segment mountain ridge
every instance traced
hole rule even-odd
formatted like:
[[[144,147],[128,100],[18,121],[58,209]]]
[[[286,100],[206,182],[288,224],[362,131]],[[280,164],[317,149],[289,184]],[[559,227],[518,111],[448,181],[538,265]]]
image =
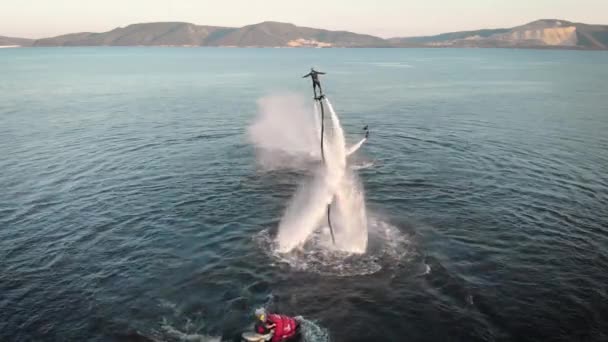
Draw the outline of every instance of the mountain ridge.
[[[31,46],[35,40],[33,39],[21,38],[2,36],[0,36],[0,46]]]
[[[40,39],[30,39],[6,37],[0,36],[0,46],[32,46],[36,47],[53,46],[201,46],[224,47],[317,47],[321,48],[338,47],[447,47],[466,48],[470,47],[485,48],[543,48],[566,49],[589,49],[604,50],[608,49],[608,25],[592,25],[557,19],[541,19],[526,24],[510,28],[484,29],[468,31],[449,32],[431,36],[383,38],[346,31],[337,31],[297,26],[291,23],[268,21],[241,27],[208,26],[182,22],[157,22],[133,24],[98,33],[92,32],[81,32]]]
[[[394,46],[405,47],[423,46],[430,47],[457,47],[461,48],[472,47],[517,48],[593,49],[602,50],[608,49],[608,25],[592,25],[572,22],[559,19],[542,19],[511,28],[497,29],[485,29],[473,31],[466,31],[447,33],[433,36],[419,37],[391,38],[389,40]]]
[[[300,27],[290,23],[284,23],[268,21],[237,28],[216,26],[205,26],[182,22],[168,22],[132,24],[124,27],[119,27],[109,31],[100,33],[79,33],[35,40],[32,46],[201,46],[267,47],[388,47],[389,43],[384,39],[368,35],[354,33],[346,31],[334,31],[305,27]]]

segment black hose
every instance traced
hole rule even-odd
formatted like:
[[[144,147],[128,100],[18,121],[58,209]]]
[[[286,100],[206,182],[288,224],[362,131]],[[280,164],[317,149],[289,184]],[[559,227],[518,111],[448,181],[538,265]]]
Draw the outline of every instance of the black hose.
[[[332,237],[332,242],[335,246],[335,238],[333,230],[331,223],[331,202],[327,207],[327,212],[328,224],[330,229],[331,239]]]

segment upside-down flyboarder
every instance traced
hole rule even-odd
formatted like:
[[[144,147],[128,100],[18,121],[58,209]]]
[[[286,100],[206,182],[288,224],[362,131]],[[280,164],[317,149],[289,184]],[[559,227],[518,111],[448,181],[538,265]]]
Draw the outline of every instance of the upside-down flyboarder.
[[[302,78],[311,77],[313,84],[313,88],[314,96],[316,100],[320,100],[324,97],[318,75],[323,75],[326,73],[314,70],[314,68],[311,68],[311,72],[306,75]],[[318,86],[319,90],[319,95],[317,96],[316,90]]]

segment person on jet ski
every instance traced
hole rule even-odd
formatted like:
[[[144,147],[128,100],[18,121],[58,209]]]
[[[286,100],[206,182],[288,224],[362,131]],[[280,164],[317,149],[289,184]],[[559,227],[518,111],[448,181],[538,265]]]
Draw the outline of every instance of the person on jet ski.
[[[255,333],[262,335],[272,334],[271,342],[296,341],[300,334],[300,323],[293,318],[287,316],[275,314],[268,314],[267,316],[265,309],[260,308],[255,311],[256,320],[255,329]]]

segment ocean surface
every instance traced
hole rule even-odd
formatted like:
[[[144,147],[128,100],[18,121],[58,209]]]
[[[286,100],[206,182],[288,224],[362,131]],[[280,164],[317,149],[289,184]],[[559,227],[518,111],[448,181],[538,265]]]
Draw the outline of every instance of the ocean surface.
[[[0,60],[0,341],[228,341],[251,324],[257,306],[307,319],[307,341],[608,341],[608,52],[477,49],[239,49],[200,48],[2,48]],[[371,137],[357,153],[368,213],[393,235],[369,248],[369,256],[354,256],[338,262],[351,268],[325,267],[322,260],[291,263],[272,251],[272,238],[291,197],[305,175],[297,170],[268,170],[261,168],[246,131],[258,114],[258,100],[271,95],[290,94],[312,102],[310,80],[301,78],[313,66],[327,73],[321,81],[339,116],[349,141],[354,142],[368,123]]]

